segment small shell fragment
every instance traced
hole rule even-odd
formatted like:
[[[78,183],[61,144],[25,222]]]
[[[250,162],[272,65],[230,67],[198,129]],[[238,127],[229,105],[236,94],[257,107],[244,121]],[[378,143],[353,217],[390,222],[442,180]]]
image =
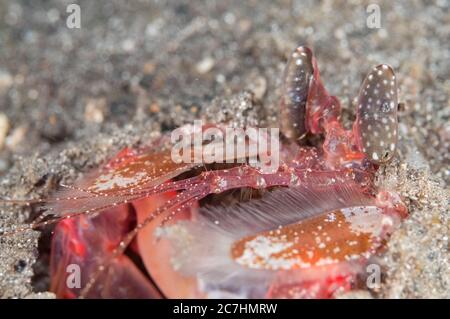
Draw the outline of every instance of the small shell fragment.
[[[307,132],[305,125],[306,106],[310,82],[314,71],[312,60],[313,55],[311,50],[307,47],[299,46],[292,54],[287,64],[284,75],[284,82],[280,108],[281,118],[281,131],[289,140],[298,140]]]
[[[361,87],[358,98],[357,110],[356,129],[355,133],[358,140],[360,149],[368,158],[372,162],[378,164],[387,162],[391,160],[395,152],[397,143],[398,127],[397,108],[398,102],[396,78],[393,70],[389,65],[382,64],[372,69],[365,79]]]

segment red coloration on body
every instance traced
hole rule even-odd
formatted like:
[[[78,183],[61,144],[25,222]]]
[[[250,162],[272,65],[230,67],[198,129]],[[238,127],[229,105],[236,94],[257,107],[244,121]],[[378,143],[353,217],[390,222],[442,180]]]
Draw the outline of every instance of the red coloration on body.
[[[287,141],[281,147],[279,168],[268,173],[246,164],[236,164],[220,169],[199,164],[174,162],[167,144],[168,136],[162,138],[157,147],[134,149],[126,148],[101,168],[46,200],[46,207],[60,216],[53,239],[51,265],[51,289],[61,298],[85,297],[90,298],[223,297],[278,298],[332,298],[338,293],[350,290],[372,256],[380,251],[389,236],[408,214],[398,195],[390,191],[376,189],[372,180],[379,164],[391,160],[395,147],[385,146],[372,136],[368,137],[369,128],[364,127],[365,120],[381,129],[388,123],[384,132],[396,144],[397,114],[393,109],[373,108],[370,101],[378,98],[376,89],[361,89],[356,123],[351,131],[345,130],[340,122],[340,104],[336,97],[329,95],[320,78],[317,62],[310,49],[300,46],[293,52],[286,69],[280,112],[282,133]],[[230,205],[209,205],[201,208],[199,201],[210,195],[248,188],[261,190],[270,189],[261,198]],[[375,88],[383,87],[382,105],[391,106],[397,102],[397,95],[388,93],[386,84],[389,79],[389,90],[396,90],[392,68],[382,67],[382,76],[369,76]],[[69,274],[66,269],[71,263],[81,267],[81,287],[68,287]],[[301,145],[306,134],[324,134],[324,144],[316,147]],[[129,246],[140,256],[143,266],[138,267],[125,252]],[[225,125],[206,125],[203,129],[214,127],[225,133]],[[180,128],[187,134],[195,134],[191,125]],[[246,157],[260,155],[245,153]],[[196,150],[192,145],[192,158]]]

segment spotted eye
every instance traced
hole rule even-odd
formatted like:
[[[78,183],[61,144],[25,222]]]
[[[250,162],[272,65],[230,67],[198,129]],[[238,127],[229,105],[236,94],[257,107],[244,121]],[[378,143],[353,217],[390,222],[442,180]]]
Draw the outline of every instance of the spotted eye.
[[[393,156],[396,149],[398,130],[397,108],[398,103],[396,77],[393,70],[390,66],[382,64],[376,67],[371,70],[365,79],[360,90],[357,105],[356,134],[359,141],[360,148],[372,162],[379,164],[388,162]]]
[[[298,140],[306,133],[305,120],[307,99],[310,82],[313,74],[312,51],[308,48],[300,46],[292,53],[285,70],[280,112],[281,120],[281,132],[289,139],[294,140]]]

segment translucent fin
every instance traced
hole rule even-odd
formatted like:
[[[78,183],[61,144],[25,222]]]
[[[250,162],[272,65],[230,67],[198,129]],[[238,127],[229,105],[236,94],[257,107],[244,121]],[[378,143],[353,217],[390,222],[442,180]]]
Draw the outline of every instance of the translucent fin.
[[[302,186],[286,189],[276,190],[266,195],[264,198],[245,203],[241,203],[231,206],[207,207],[201,210],[202,215],[208,220],[214,223],[219,220],[219,228],[239,236],[274,229],[274,227],[283,226],[298,222],[325,212],[350,206],[362,206],[374,203],[374,199],[363,194],[358,186],[350,182],[346,184],[336,185],[320,189],[313,189],[309,186]]]

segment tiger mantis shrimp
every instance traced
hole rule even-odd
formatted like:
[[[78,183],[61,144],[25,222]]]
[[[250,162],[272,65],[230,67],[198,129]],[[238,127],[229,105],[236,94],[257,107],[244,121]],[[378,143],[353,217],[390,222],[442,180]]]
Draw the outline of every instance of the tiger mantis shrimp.
[[[377,168],[391,160],[395,153],[397,141],[397,83],[392,67],[380,65],[372,69],[363,81],[357,100],[356,119],[351,130],[345,130],[339,121],[341,110],[339,100],[327,92],[321,80],[315,57],[309,48],[300,46],[293,52],[286,66],[280,106],[280,124],[282,139],[279,165],[270,171],[248,165],[248,158],[262,156],[258,151],[248,151],[240,158],[231,154],[234,164],[183,162],[173,160],[167,136],[151,147],[123,150],[103,166],[70,186],[65,186],[46,199],[33,201],[2,200],[2,204],[13,203],[41,204],[57,217],[13,229],[2,230],[2,236],[58,222],[53,234],[50,266],[52,291],[60,298],[201,298],[205,297],[290,298],[329,298],[351,289],[371,258],[382,249],[389,236],[409,213],[398,195],[388,190],[376,188],[373,181]],[[228,193],[233,190],[261,191],[261,195],[245,201],[231,203],[201,204],[202,200]],[[69,270],[74,264],[81,269],[80,286],[68,285]],[[321,146],[306,146],[304,141],[307,134],[321,134],[325,139]],[[208,125],[200,129],[212,127],[225,133],[225,125]],[[181,129],[187,134],[194,134],[191,125]],[[142,266],[133,262],[132,254],[139,256]],[[193,156],[195,146],[190,146],[189,159]]]

